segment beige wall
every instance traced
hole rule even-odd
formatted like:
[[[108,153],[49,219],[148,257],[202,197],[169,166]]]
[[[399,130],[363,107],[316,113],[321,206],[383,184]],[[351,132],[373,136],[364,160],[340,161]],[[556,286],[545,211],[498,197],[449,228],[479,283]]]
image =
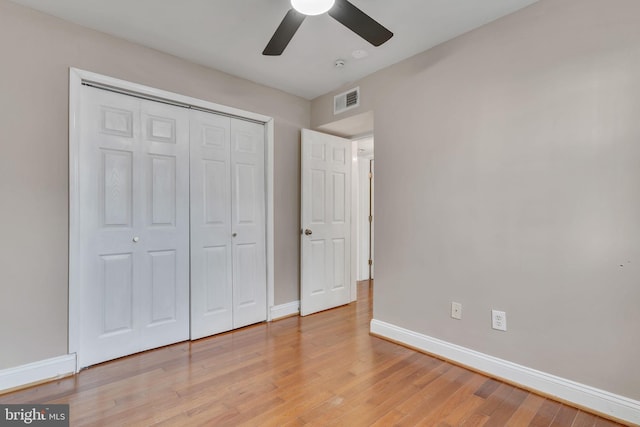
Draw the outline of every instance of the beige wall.
[[[1,132],[0,187],[0,369],[67,354],[68,237],[68,68],[75,67],[274,117],[275,128],[275,303],[280,304],[298,299],[299,206],[299,129],[309,127],[310,107],[309,101],[200,66],[35,12],[4,0],[0,0],[0,128]]]
[[[640,399],[640,168],[640,7],[638,0],[543,0],[532,6],[357,82],[361,89],[362,107],[349,114],[372,110],[375,117],[376,199],[376,273],[374,318],[514,362],[635,399]],[[330,109],[333,93],[312,102],[312,127],[316,128],[334,120]],[[490,308],[507,311],[508,333],[493,331],[490,327]],[[463,303],[463,321],[449,318],[450,301]]]

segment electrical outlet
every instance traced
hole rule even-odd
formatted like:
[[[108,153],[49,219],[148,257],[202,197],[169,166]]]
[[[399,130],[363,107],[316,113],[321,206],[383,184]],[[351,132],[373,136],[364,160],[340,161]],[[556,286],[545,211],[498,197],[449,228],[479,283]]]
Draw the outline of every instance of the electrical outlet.
[[[494,310],[492,310],[492,328],[496,330],[506,331],[507,329],[507,325],[506,312],[502,311]]]
[[[462,319],[462,304],[457,302],[452,302],[451,305],[451,317],[458,320]]]

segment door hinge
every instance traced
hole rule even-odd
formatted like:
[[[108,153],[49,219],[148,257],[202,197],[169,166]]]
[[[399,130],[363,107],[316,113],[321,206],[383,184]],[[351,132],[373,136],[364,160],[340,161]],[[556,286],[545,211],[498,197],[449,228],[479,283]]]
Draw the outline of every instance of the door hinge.
[[[373,221],[373,217],[371,214],[369,217],[369,222],[372,223]]]
[[[369,179],[373,179],[373,173],[371,172],[369,172]]]
[[[373,260],[371,259],[368,260],[368,264],[369,266],[373,265]]]

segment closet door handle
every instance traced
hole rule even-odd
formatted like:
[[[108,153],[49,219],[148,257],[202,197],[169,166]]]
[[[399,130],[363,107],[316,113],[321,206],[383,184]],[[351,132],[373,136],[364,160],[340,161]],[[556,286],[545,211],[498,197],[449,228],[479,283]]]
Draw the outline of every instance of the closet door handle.
[[[310,229],[305,229],[304,234],[308,236],[312,235],[312,230]]]
[[[232,232],[232,237],[236,237],[237,235],[237,234],[235,231],[233,234]]]

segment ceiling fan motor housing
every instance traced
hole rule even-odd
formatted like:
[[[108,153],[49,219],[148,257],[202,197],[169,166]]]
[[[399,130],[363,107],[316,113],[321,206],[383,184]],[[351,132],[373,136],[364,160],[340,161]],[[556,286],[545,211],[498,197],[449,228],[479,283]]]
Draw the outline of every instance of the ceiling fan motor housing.
[[[308,15],[318,15],[328,12],[333,6],[336,0],[291,0],[291,4],[294,9],[303,14]]]

